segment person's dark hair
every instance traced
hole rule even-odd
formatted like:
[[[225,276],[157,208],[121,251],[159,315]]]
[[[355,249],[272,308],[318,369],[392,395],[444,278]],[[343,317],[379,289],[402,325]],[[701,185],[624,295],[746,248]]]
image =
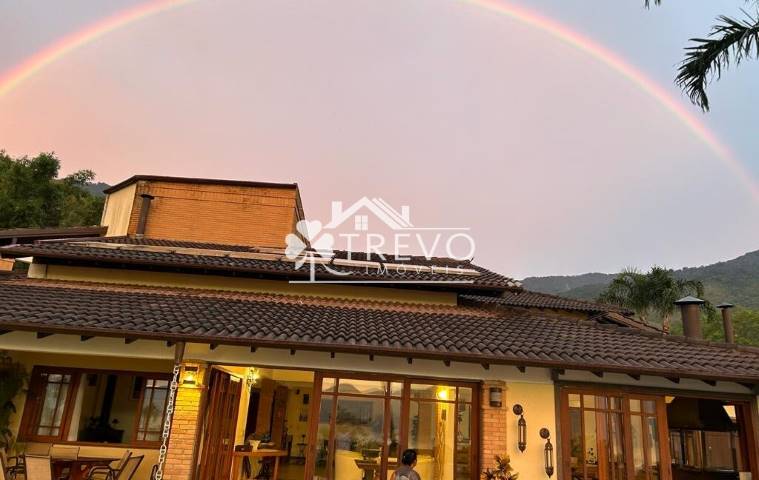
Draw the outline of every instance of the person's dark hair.
[[[403,452],[401,459],[401,464],[408,466],[412,466],[417,459],[417,452],[412,449],[408,449]]]

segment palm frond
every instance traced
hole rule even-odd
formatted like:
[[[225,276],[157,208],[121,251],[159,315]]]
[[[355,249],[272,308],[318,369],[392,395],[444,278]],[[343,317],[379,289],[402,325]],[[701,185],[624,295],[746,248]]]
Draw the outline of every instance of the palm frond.
[[[694,38],[690,40],[697,45],[686,47],[685,59],[679,67],[676,82],[690,98],[693,103],[699,106],[705,111],[709,111],[709,101],[706,91],[706,87],[713,78],[720,79],[723,70],[729,67],[731,63],[738,65],[745,59],[759,57],[759,17],[753,17],[744,11],[747,17],[744,21],[724,16],[717,17],[718,24],[713,26],[708,38]]]

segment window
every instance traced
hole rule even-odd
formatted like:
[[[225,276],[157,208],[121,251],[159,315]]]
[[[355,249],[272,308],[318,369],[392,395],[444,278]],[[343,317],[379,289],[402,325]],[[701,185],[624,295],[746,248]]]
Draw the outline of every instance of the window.
[[[563,396],[563,440],[564,455],[569,478],[576,480],[657,480],[661,478],[659,417],[663,404],[663,398],[649,397],[599,391],[565,390]]]
[[[159,374],[127,373],[118,373],[47,367],[35,367],[31,379],[20,435],[26,441],[57,441],[126,444],[151,444],[160,441],[169,384],[168,376]]]
[[[366,215],[356,215],[354,218],[355,225],[354,226],[356,231],[367,231],[369,227],[368,226],[368,216]]]
[[[162,432],[165,415],[166,402],[168,397],[169,387],[169,380],[165,379],[148,379],[145,387],[142,393],[142,406],[137,431],[137,441],[159,441]]]
[[[468,480],[479,477],[476,466],[477,462],[476,421],[478,417],[475,384],[414,383],[410,380],[335,378],[323,378],[321,388],[318,422],[314,422],[312,433],[316,448],[309,463],[313,473],[309,478],[324,480],[341,480],[345,478],[372,478],[378,480],[387,480],[398,464],[400,453],[406,448],[414,448],[418,451],[417,470],[425,480]]]
[[[36,419],[32,427],[33,434],[41,438],[59,438],[63,429],[64,412],[68,401],[72,378],[70,374],[53,373],[43,372],[37,378],[37,385],[33,385],[30,389],[30,397],[34,397],[37,401],[35,406],[37,407],[34,412]]]

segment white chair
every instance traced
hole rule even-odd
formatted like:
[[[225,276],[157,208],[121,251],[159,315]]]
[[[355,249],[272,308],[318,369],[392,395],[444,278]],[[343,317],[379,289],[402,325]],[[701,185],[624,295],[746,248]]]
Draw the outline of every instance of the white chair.
[[[29,480],[53,480],[52,471],[51,456],[39,456],[26,454],[24,460],[24,470],[25,478]]]
[[[118,473],[123,470],[132,453],[130,450],[126,450],[116,465],[108,465],[96,466],[90,469],[87,475],[87,480],[96,480],[100,479],[109,480],[116,478]]]

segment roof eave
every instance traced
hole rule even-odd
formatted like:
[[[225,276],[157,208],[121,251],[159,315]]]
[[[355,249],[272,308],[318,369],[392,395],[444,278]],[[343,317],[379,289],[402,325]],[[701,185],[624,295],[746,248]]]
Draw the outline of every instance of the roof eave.
[[[308,351],[395,357],[482,364],[569,370],[653,376],[664,378],[685,378],[699,380],[733,382],[738,383],[759,384],[759,376],[710,374],[693,371],[677,371],[670,368],[629,368],[620,366],[562,361],[530,359],[516,359],[478,354],[439,352],[426,351],[422,352],[377,346],[332,344],[324,343],[315,344],[304,342],[251,338],[236,338],[209,336],[200,337],[192,334],[171,334],[117,330],[113,329],[60,327],[51,326],[37,327],[11,322],[2,322],[1,330],[36,332],[54,334],[83,335],[161,341],[225,345],[229,346],[303,350]]]

